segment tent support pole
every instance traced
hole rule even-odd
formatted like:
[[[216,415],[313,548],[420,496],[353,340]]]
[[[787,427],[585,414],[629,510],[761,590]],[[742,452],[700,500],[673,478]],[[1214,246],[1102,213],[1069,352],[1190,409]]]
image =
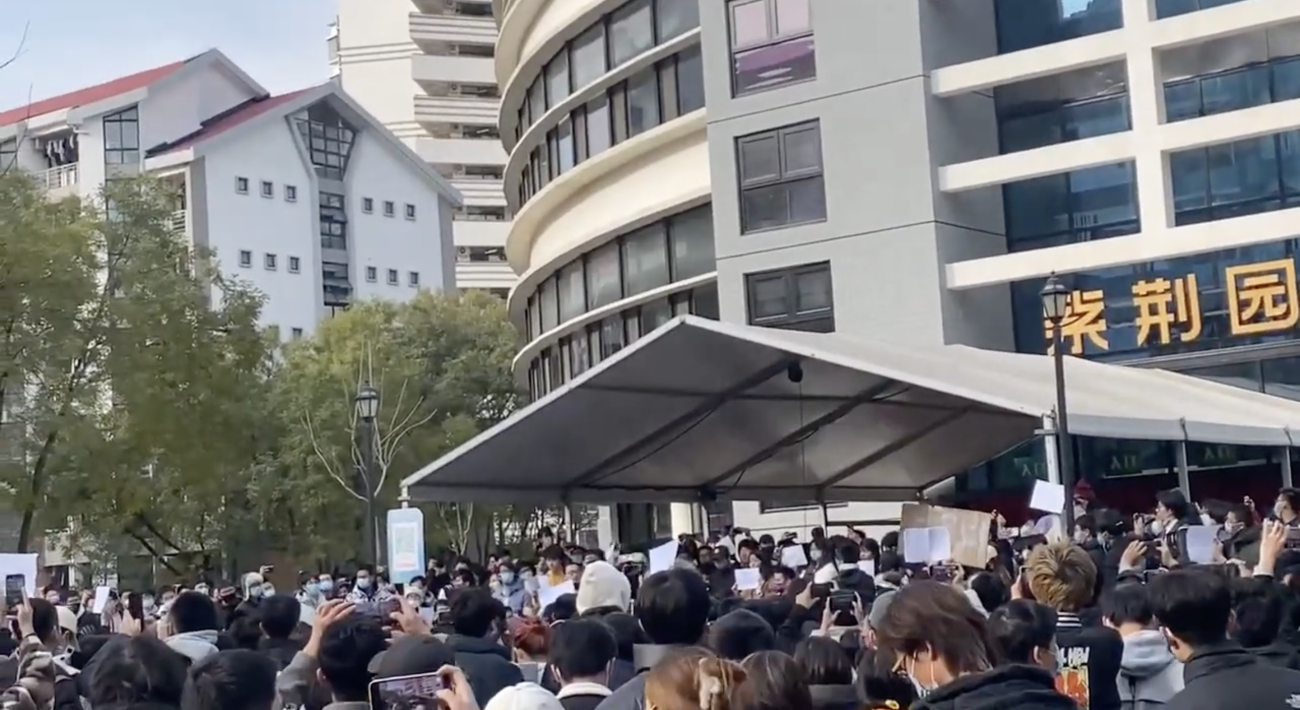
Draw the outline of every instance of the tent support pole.
[[[1288,488],[1293,487],[1293,475],[1291,455],[1291,447],[1288,446],[1279,448],[1282,482],[1282,487]]]
[[[1180,440],[1175,443],[1175,463],[1177,470],[1179,488],[1188,502],[1192,500],[1192,494],[1190,486],[1186,440]]]

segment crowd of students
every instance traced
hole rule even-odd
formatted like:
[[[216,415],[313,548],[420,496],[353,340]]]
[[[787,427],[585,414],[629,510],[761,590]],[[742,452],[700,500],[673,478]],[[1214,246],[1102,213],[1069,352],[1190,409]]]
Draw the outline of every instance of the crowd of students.
[[[860,710],[867,708],[946,710],[1123,710],[1300,707],[1300,551],[1290,549],[1300,492],[1284,490],[1267,517],[1241,506],[1189,505],[1177,491],[1160,495],[1153,518],[1116,516],[1084,505],[1073,540],[992,526],[985,566],[906,564],[894,532],[876,542],[856,531],[830,536],[816,529],[811,540],[752,538],[742,531],[680,541],[672,569],[646,574],[644,554],[609,555],[543,539],[533,563],[500,551],[481,564],[464,559],[435,560],[426,575],[397,586],[368,565],[349,575],[304,575],[296,594],[278,593],[260,573],[246,575],[240,590],[168,589],[144,612],[119,602],[96,614],[85,596],[66,606],[57,590],[23,602],[12,613],[14,650],[0,666],[0,704],[24,710],[281,710],[421,710]],[[1221,526],[1215,565],[1187,561],[1185,529],[1205,523]],[[738,590],[736,570],[757,568],[763,583]],[[1230,556],[1249,528],[1250,560]],[[557,596],[543,592],[570,582],[576,592]],[[782,565],[794,556],[808,562],[799,568]]]

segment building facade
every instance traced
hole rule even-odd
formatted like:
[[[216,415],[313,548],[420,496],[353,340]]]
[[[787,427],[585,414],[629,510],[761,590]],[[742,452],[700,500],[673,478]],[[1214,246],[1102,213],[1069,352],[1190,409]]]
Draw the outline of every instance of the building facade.
[[[282,95],[271,95],[216,49],[190,59],[0,113],[0,160],[36,174],[53,196],[74,194],[93,199],[108,180],[145,173],[157,175],[177,188],[175,227],[197,246],[214,251],[223,272],[248,282],[264,294],[263,324],[277,327],[285,341],[310,333],[319,321],[359,298],[407,299],[421,288],[439,290],[455,287],[451,220],[461,198],[448,182],[332,83]]]
[[[453,222],[458,287],[492,291],[504,298],[516,279],[503,254],[511,216],[501,189],[506,158],[497,130],[501,76],[493,56],[497,31],[490,0],[338,0],[338,18],[328,37],[330,64],[336,80],[358,102],[456,187],[464,198]]]
[[[1075,292],[1066,343],[1074,355],[1177,370],[1292,398],[1298,396],[1296,251],[1300,214],[1300,4],[1267,0],[925,0],[903,3],[820,0],[506,2],[497,53],[513,77],[503,90],[501,136],[509,152],[505,191],[517,213],[506,251],[521,280],[509,308],[527,340],[515,372],[535,395],[545,393],[655,326],[655,304],[667,296],[670,314],[690,312],[753,325],[1043,353],[1047,342],[1037,294],[1046,276],[1056,272]],[[1172,469],[1172,453],[1158,444],[1083,439],[1077,469],[1096,482],[1144,476],[1157,483]],[[945,485],[945,496],[1021,493],[1045,472],[1040,442],[1032,442]],[[735,504],[733,522],[763,532],[821,525],[823,512],[801,500]],[[702,273],[674,270],[682,208],[703,210],[707,201],[713,266]],[[1268,462],[1269,453],[1203,446],[1190,456],[1210,492],[1214,470]],[[888,524],[897,518],[897,505],[853,504],[825,511],[829,521]],[[682,111],[681,100],[687,46],[699,52],[705,108]],[[661,29],[678,6],[695,5],[690,29],[676,34]],[[609,38],[603,51],[587,49],[596,36]]]

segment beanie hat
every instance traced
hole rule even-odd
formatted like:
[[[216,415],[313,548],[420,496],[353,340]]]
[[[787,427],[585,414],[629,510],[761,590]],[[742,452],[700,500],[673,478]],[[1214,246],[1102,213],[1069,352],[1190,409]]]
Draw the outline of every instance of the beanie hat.
[[[589,610],[604,607],[614,607],[621,611],[628,611],[631,603],[631,586],[626,576],[611,564],[603,561],[594,561],[586,566],[579,581],[576,599],[576,610],[580,615]]]
[[[556,696],[535,683],[523,682],[504,688],[499,691],[488,701],[482,710],[563,710],[563,706]]]

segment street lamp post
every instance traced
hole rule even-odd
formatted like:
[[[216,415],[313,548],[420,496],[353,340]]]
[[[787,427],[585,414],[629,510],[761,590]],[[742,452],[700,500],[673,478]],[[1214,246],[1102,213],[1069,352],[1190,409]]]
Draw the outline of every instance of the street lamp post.
[[[1071,494],[1075,484],[1073,449],[1068,426],[1064,361],[1065,340],[1062,329],[1067,316],[1071,296],[1070,292],[1053,273],[1049,277],[1040,293],[1044,319],[1051,324],[1052,340],[1052,354],[1054,363],[1056,399],[1055,436],[1057,444],[1057,460],[1061,485],[1066,489],[1066,504],[1063,513],[1063,521],[1066,534],[1072,538],[1074,531],[1074,509]]]
[[[364,488],[365,523],[364,528],[364,539],[369,561],[376,564],[380,562],[377,550],[377,536],[375,512],[375,500],[377,492],[374,488],[375,420],[379,406],[379,392],[367,383],[358,390],[354,401],[356,414],[362,425],[359,433],[361,454],[361,478]]]

